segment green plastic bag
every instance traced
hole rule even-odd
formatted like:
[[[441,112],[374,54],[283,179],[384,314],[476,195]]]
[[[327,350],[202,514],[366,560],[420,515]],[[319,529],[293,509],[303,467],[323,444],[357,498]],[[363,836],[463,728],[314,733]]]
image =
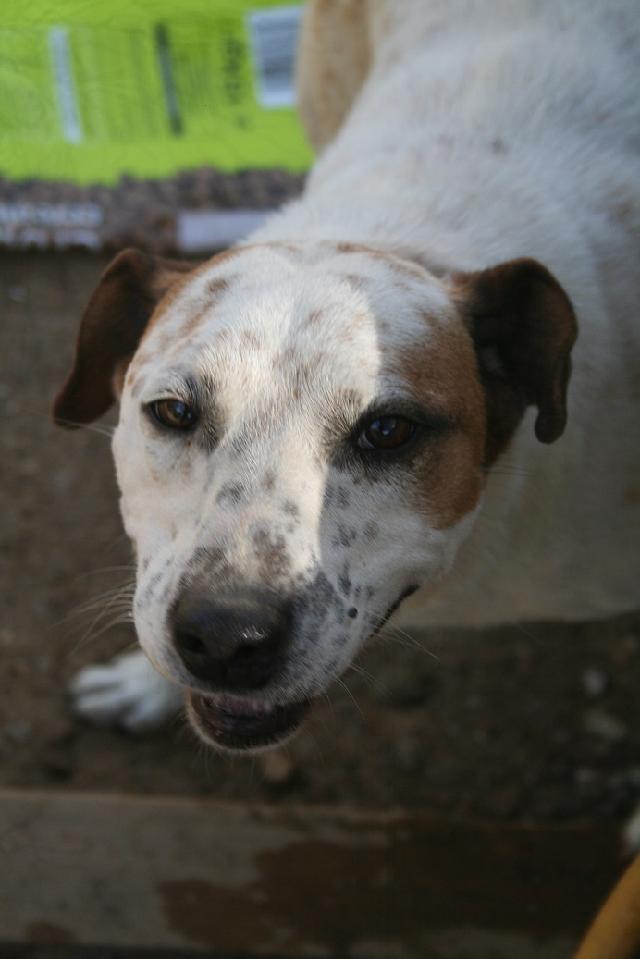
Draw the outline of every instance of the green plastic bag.
[[[10,246],[119,246],[134,240],[157,249],[181,248],[179,216],[189,211],[222,210],[244,210],[243,215],[271,208],[296,191],[312,157],[294,108],[294,56],[301,11],[300,4],[278,5],[262,0],[109,1],[31,0],[27,3],[6,0],[0,10],[0,242]],[[223,245],[226,237],[219,237],[211,246]]]

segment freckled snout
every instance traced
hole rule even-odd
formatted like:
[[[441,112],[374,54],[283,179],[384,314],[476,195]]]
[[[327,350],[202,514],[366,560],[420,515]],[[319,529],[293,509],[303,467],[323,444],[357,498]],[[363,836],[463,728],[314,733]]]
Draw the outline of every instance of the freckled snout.
[[[264,688],[281,668],[290,633],[291,604],[268,593],[258,591],[239,595],[212,598],[210,591],[193,588],[182,593],[173,615],[173,626],[175,647],[184,665],[195,679],[206,683],[210,689],[230,693],[247,693]]]

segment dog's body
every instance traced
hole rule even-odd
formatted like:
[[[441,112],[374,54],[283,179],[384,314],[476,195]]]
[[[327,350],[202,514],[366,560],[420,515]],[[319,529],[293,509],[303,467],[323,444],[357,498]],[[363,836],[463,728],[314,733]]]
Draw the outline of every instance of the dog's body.
[[[632,2],[434,2],[344,2],[310,5],[301,61],[302,114],[316,147],[324,149],[301,201],[270,222],[256,239],[345,239],[398,251],[418,251],[425,263],[443,272],[481,268],[519,256],[534,256],[548,267],[571,296],[581,331],[574,351],[567,429],[560,443],[546,449],[536,441],[531,424],[524,424],[512,440],[503,466],[490,473],[481,515],[448,580],[429,599],[418,594],[399,613],[415,626],[495,623],[545,619],[586,619],[637,607],[640,600],[640,290],[640,105],[637,94],[640,33],[636,7]],[[341,95],[330,83],[339,66],[328,58],[341,56],[358,69]],[[334,37],[343,38],[336,53]]]
[[[114,444],[126,526],[139,551],[136,625],[145,651],[172,680],[205,692],[226,689],[192,677],[192,650],[176,656],[167,622],[185,621],[183,592],[207,581],[227,593],[249,584],[294,596],[295,635],[281,671],[264,695],[227,697],[223,708],[283,708],[324,688],[407,591],[422,587],[397,615],[412,627],[598,617],[637,608],[640,541],[640,292],[639,251],[640,111],[637,89],[640,31],[631,0],[516,2],[337,0],[310,4],[304,23],[300,71],[301,111],[315,146],[322,151],[302,198],[277,215],[245,245],[184,276],[177,267],[123,259],[106,277],[84,320],[88,330],[103,324],[106,303],[121,302],[123,288],[144,287],[137,333],[127,346],[115,346],[109,377],[135,352],[124,381],[121,420]],[[345,416],[345,436],[367,409],[376,411],[381,385],[396,396],[418,398],[430,438],[407,466],[394,464],[389,475],[352,465],[314,436],[319,419]],[[139,430],[137,406],[170,394],[156,374],[169,357],[188,374],[196,367],[221,405],[226,428],[189,460]],[[138,658],[82,675],[76,687],[81,711],[96,716],[148,721],[175,707],[177,694],[154,678],[154,700],[139,704],[147,675]],[[58,418],[88,420],[106,407],[81,381],[84,357],[58,400]],[[554,446],[545,446],[561,434],[574,321],[563,287],[573,304],[581,330],[573,355],[567,430]],[[211,739],[216,739],[202,714],[195,724]]]

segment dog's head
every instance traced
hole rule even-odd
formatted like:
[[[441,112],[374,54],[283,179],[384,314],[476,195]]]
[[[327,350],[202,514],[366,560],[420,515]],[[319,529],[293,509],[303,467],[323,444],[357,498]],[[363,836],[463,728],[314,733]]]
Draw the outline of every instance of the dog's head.
[[[528,405],[537,406],[536,433],[546,443],[563,433],[575,319],[566,295],[546,269],[530,259],[515,261],[474,274],[437,278],[416,263],[378,250],[328,243],[299,247],[270,243],[238,248],[195,268],[130,251],[120,254],[105,273],[86,310],[79,335],[75,365],[54,406],[57,422],[78,424],[95,419],[119,396],[120,416],[113,443],[125,527],[135,546],[138,568],[134,615],[141,644],[159,670],[189,689],[191,719],[205,739],[230,748],[255,748],[280,740],[297,725],[309,701],[328,686],[407,594],[419,587],[434,588],[450,568],[478,510],[487,469],[505,447]]]

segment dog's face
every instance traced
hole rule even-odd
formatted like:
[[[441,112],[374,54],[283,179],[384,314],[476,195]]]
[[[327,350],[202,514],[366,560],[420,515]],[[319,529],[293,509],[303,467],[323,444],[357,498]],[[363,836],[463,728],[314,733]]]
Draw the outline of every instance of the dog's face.
[[[141,644],[160,672],[189,689],[191,722],[207,740],[229,748],[256,748],[282,739],[298,724],[308,703],[337,677],[403,598],[418,587],[434,587],[448,571],[478,509],[487,468],[505,444],[528,403],[537,403],[539,438],[551,440],[562,431],[573,318],[566,297],[544,269],[527,260],[475,276],[438,280],[419,265],[386,253],[342,245],[316,244],[306,249],[265,243],[224,254],[194,271],[132,253],[121,255],[102,281],[85,315],[76,368],[56,403],[57,419],[86,420],[101,412],[113,389],[120,395],[120,417],[113,444],[125,527],[135,547],[138,567],[134,615]],[[554,369],[533,370],[510,321],[507,336],[494,316],[506,307],[514,315],[526,286],[523,327],[532,297],[547,299],[557,334],[544,348]],[[96,387],[96,369],[108,357],[101,390]],[[130,336],[113,333],[114,315]]]

